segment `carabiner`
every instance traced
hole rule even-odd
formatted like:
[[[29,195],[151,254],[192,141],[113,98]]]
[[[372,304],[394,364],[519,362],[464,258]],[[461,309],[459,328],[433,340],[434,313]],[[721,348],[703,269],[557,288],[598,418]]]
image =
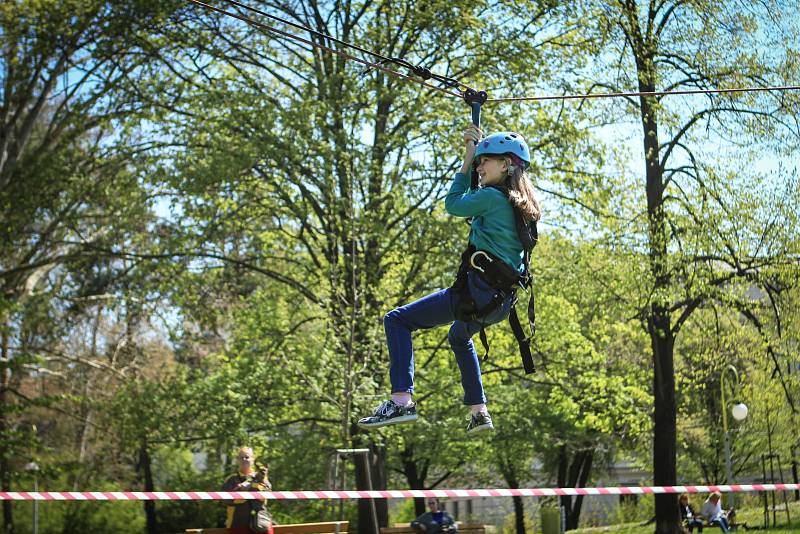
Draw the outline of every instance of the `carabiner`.
[[[485,270],[479,266],[475,262],[475,257],[480,254],[486,257],[490,263],[494,261],[486,252],[481,250],[477,250],[477,251],[473,253],[470,257],[470,265],[475,269],[481,272],[485,273]]]

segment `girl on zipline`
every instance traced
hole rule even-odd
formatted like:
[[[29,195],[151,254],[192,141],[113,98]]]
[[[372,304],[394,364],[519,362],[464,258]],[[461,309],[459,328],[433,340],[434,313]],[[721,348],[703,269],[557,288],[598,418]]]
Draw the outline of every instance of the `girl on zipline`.
[[[520,134],[508,132],[496,133],[482,139],[482,130],[471,124],[464,132],[465,154],[460,172],[456,173],[445,201],[446,212],[457,217],[472,218],[468,249],[463,255],[456,283],[450,288],[439,291],[391,311],[384,318],[390,361],[391,399],[381,403],[371,416],[360,419],[358,425],[364,429],[415,421],[417,417],[416,405],[412,399],[414,388],[414,362],[411,332],[452,323],[448,337],[459,367],[464,394],[463,402],[470,407],[470,418],[466,431],[472,433],[494,428],[487,409],[478,356],[471,338],[477,331],[485,341],[484,328],[507,317],[515,301],[515,289],[528,277],[527,264],[532,244],[522,245],[520,225],[534,227],[540,216],[540,208],[531,183],[525,171],[531,161],[528,146]],[[481,187],[472,189],[470,175],[477,171]]]

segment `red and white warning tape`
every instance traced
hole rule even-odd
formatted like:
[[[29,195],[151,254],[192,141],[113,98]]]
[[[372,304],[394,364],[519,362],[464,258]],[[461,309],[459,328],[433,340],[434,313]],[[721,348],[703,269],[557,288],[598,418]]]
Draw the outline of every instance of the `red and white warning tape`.
[[[401,490],[350,491],[323,491],[223,492],[203,492],[199,491],[179,492],[0,492],[0,500],[44,500],[48,501],[79,500],[110,501],[153,500],[223,500],[248,499],[293,500],[383,498],[388,499],[436,497],[460,498],[467,497],[566,496],[627,495],[721,492],[743,492],[800,490],[800,483],[691,486],[608,487],[582,488],[483,489]]]

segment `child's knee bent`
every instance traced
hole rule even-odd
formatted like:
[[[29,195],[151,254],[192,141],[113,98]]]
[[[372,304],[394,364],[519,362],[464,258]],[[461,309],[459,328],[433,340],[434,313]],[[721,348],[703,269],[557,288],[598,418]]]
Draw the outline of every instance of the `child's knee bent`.
[[[448,340],[452,348],[458,348],[467,346],[471,338],[465,324],[457,320],[451,327],[448,333]]]
[[[400,309],[393,309],[384,315],[383,322],[385,327],[388,326],[397,324],[402,322]]]

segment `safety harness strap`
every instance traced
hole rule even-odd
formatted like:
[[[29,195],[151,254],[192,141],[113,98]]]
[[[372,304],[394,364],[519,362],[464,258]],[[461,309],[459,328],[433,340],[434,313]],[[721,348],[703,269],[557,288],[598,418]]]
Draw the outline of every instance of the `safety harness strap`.
[[[458,296],[455,317],[466,322],[481,321],[501,306],[504,300],[511,294],[513,300],[509,317],[509,323],[519,346],[524,368],[526,374],[536,372],[530,348],[530,337],[526,336],[520,322],[515,308],[517,287],[530,287],[530,278],[519,275],[498,258],[486,251],[479,251],[470,244],[462,255],[462,260],[456,280],[452,287]],[[467,278],[470,271],[474,272],[495,289],[493,297],[486,305],[479,309],[470,293]],[[485,331],[486,325],[482,324],[479,333],[480,340],[484,350],[483,361],[488,360],[490,346]],[[534,316],[533,298],[531,297],[528,308],[528,319],[533,333]]]
[[[513,333],[518,343],[523,365],[524,371],[527,374],[531,374],[535,372],[535,367],[530,348],[530,337],[526,337],[517,314],[516,308],[512,306],[508,319]]]

